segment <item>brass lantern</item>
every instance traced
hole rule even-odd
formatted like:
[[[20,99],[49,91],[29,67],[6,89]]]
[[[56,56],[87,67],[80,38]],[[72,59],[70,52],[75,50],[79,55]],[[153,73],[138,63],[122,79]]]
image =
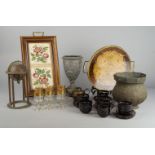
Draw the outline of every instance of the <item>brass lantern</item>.
[[[29,90],[27,89],[25,89],[25,81],[27,80],[27,73],[26,66],[20,61],[15,61],[11,63],[8,68],[7,72],[8,76],[8,80],[9,94],[9,102],[8,106],[9,108],[18,109],[24,108],[29,106],[32,104],[29,101],[29,97],[27,96],[26,98],[26,95],[25,90]],[[23,100],[17,101],[15,99],[14,82],[15,81],[17,81],[18,85],[19,84],[21,80],[22,81],[23,93]],[[17,103],[24,103],[24,105],[21,104],[21,106],[16,106]],[[29,86],[27,85],[26,85],[27,88]]]

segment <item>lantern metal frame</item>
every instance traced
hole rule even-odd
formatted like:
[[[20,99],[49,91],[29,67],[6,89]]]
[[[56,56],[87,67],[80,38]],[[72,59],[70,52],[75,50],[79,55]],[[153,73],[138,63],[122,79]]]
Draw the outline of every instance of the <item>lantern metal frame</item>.
[[[8,81],[9,97],[9,103],[7,105],[9,108],[14,109],[20,109],[25,108],[30,106],[32,104],[29,101],[29,97],[25,95],[28,93],[24,91],[29,89],[25,89],[25,81],[27,80],[27,74],[26,72],[20,73],[11,73],[7,72],[8,76]],[[16,78],[14,78],[19,76],[20,77],[19,82],[22,81],[23,89],[23,100],[15,100],[15,96],[14,83],[16,81],[18,82]],[[25,105],[16,107],[16,103],[17,104],[19,103],[26,103]],[[26,85],[27,88],[29,86],[27,85]]]

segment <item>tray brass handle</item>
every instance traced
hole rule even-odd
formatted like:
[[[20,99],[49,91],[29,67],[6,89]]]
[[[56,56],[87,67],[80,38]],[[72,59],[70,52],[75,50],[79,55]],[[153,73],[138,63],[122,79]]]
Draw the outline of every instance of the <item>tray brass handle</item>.
[[[33,36],[44,36],[44,32],[33,32]]]
[[[83,73],[87,73],[87,66],[89,61],[85,61],[83,67]]]

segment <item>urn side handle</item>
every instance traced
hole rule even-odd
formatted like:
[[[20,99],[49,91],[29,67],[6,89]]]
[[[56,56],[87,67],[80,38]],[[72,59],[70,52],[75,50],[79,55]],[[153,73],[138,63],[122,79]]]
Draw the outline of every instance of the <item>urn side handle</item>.
[[[83,65],[83,73],[87,73],[88,71],[88,65],[89,61],[85,61]]]

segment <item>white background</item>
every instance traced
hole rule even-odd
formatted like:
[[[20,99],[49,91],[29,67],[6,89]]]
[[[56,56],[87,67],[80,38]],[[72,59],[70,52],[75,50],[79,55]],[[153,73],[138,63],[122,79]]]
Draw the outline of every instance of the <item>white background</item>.
[[[0,152],[2,154],[27,154],[65,154],[69,155],[74,154],[119,154],[137,154],[145,154],[154,155],[154,129],[90,129],[30,129],[1,129],[0,135],[1,139],[0,144],[1,147]],[[62,25],[60,26],[69,25],[98,25],[102,26],[105,25],[109,26],[123,25],[129,26],[136,25],[155,25],[154,14],[155,14],[154,7],[154,0],[141,1],[137,0],[104,0],[100,1],[98,0],[92,1],[80,0],[76,1],[70,0],[56,0],[55,2],[50,0],[39,1],[39,0],[34,1],[30,0],[23,1],[19,0],[4,0],[6,1],[1,1],[0,18],[1,25],[53,25]]]

